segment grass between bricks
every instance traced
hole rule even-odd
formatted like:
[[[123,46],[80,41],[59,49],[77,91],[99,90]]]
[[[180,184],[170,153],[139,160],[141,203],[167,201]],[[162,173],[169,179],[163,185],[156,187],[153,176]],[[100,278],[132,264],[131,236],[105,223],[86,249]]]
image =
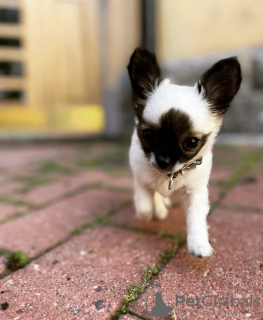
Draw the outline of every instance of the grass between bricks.
[[[116,320],[122,315],[127,314],[135,315],[129,308],[130,304],[136,300],[144,291],[148,286],[151,279],[153,279],[164,267],[176,254],[178,250],[186,241],[186,237],[180,234],[179,235],[173,236],[174,244],[173,248],[166,251],[161,255],[161,259],[159,263],[153,265],[148,268],[143,268],[143,278],[141,283],[130,286],[127,290],[128,294],[124,300],[120,309],[115,312],[111,319]]]
[[[250,171],[256,163],[258,163],[263,157],[263,150],[261,149],[253,153],[245,153],[243,154],[243,158],[239,165],[238,164],[232,175],[223,183],[224,189],[221,194],[220,196],[221,200],[227,192],[235,185],[240,181],[245,173]]]
[[[87,223],[78,228],[74,229],[71,233],[71,235],[75,236],[78,235],[87,229],[93,228],[98,225],[101,224],[103,224],[110,225],[109,220],[110,217],[117,212],[125,208],[130,205],[131,205],[132,201],[133,200],[125,200],[115,209],[111,211],[104,212],[93,219]]]
[[[251,212],[259,214],[261,214],[263,213],[263,209],[255,208],[248,206],[243,206],[236,204],[220,204],[220,207],[227,210],[239,212]]]
[[[102,182],[94,182],[92,183],[86,184],[79,187],[71,191],[66,192],[64,195],[64,197],[71,197],[88,190],[95,189],[112,191],[117,192],[131,192],[133,188],[129,187],[121,187],[111,186]]]
[[[0,225],[8,222],[15,219],[19,218],[28,214],[35,210],[42,208],[42,205],[34,204],[18,199],[14,199],[3,195],[0,195],[0,202],[2,202],[8,204],[19,206],[25,206],[25,210],[23,211],[18,211],[13,214],[6,217],[0,220]]]
[[[9,197],[4,195],[0,195],[0,202],[7,203],[5,204],[10,204],[20,206],[26,206],[28,208],[35,208],[36,206],[36,205],[23,200],[12,198]]]
[[[58,176],[65,175],[69,175],[73,173],[73,169],[63,165],[53,160],[49,160],[42,163],[29,175],[19,175],[14,177],[14,180],[19,182],[22,183],[22,187],[18,190],[22,193],[26,193],[30,191],[36,187],[42,186],[56,181],[58,177]]]
[[[116,149],[116,145],[115,144],[115,149],[108,152],[106,152],[104,156],[100,156],[95,158],[91,157],[85,157],[85,155],[84,154],[82,159],[78,161],[78,165],[81,167],[94,168],[101,167],[105,170],[109,170],[114,169],[114,167],[118,168],[118,171],[122,166],[126,167],[127,165],[127,158],[129,146],[129,142],[123,142],[118,144]]]
[[[71,232],[70,236],[65,239],[60,241],[52,247],[48,248],[38,255],[33,258],[27,258],[25,254],[21,251],[10,252],[4,248],[0,248],[0,256],[4,256],[8,259],[7,264],[7,269],[4,273],[0,274],[0,279],[2,279],[10,274],[16,270],[24,267],[32,261],[40,257],[54,249],[70,240],[72,236],[76,236],[80,234],[87,229],[91,229],[98,225],[101,225],[108,221],[111,215],[125,208],[131,204],[133,200],[126,200],[121,203],[117,208],[111,211],[102,213],[89,222],[76,229]]]
[[[45,208],[52,205],[57,202],[69,197],[72,197],[86,191],[96,189],[103,190],[107,190],[117,192],[131,192],[132,188],[127,188],[113,187],[106,185],[100,182],[93,182],[95,183],[91,183],[84,185],[83,185],[71,191],[66,192],[66,193],[59,197],[48,202],[41,204],[33,204],[22,200],[14,199],[8,197],[3,195],[0,195],[0,202],[6,203],[9,204],[27,206],[26,210],[17,212],[14,214],[8,216],[0,220],[0,225],[32,213],[35,211]]]
[[[40,164],[36,170],[37,173],[44,174],[50,174],[54,173],[65,174],[69,174],[73,173],[73,169],[67,166],[63,165],[56,161],[52,160],[48,160]]]
[[[28,214],[30,212],[28,211],[19,211],[0,220],[0,225],[3,224],[4,224],[12,220],[14,220],[18,218],[22,217]]]
[[[16,176],[14,179],[19,182],[23,184],[23,185],[19,190],[19,192],[24,193],[26,193],[37,187],[51,183],[55,180],[49,177],[36,175],[29,175],[27,176]]]

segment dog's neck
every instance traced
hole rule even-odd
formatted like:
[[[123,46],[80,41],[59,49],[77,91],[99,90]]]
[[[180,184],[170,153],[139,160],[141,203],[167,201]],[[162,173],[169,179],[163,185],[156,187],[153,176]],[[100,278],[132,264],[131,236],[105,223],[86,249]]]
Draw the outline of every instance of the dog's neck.
[[[173,173],[168,174],[166,175],[170,178],[169,181],[168,188],[170,191],[173,183],[173,180],[180,174],[182,175],[184,170],[185,171],[187,171],[196,168],[197,165],[201,165],[202,163],[202,158],[203,157],[199,158],[192,163]]]

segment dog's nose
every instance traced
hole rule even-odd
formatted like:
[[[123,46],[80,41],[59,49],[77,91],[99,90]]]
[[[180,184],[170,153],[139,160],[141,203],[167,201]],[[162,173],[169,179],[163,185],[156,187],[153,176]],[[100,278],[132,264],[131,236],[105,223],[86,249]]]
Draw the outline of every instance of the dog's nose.
[[[170,165],[170,161],[171,161],[169,157],[162,156],[158,156],[156,160],[158,165],[160,169],[167,169]]]

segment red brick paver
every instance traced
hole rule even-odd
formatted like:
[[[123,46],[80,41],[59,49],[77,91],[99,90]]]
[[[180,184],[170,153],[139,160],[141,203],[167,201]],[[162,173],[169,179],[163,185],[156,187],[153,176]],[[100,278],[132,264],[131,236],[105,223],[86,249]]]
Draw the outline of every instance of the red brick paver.
[[[171,241],[167,239],[161,239],[154,236],[108,227],[101,227],[87,231],[34,261],[25,268],[1,280],[1,303],[8,302],[10,307],[4,311],[0,311],[0,319],[47,319],[51,320],[78,319],[88,319],[92,320],[111,319],[111,315],[119,308],[129,286],[142,280],[142,269],[159,261],[161,252],[171,247]]]
[[[259,176],[256,176],[255,181],[245,181],[241,184],[236,185],[226,196],[223,201],[223,204],[227,205],[238,206],[251,207],[249,208],[257,209],[263,211],[263,175]]]
[[[15,194],[17,190],[21,187],[21,184],[19,182],[13,181],[12,181],[9,179],[4,183],[0,185],[0,195],[10,195]]]
[[[88,171],[82,172],[72,176],[62,178],[58,181],[53,183],[37,187],[25,194],[20,194],[19,197],[24,200],[30,202],[37,204],[43,204],[59,198],[67,193],[72,191],[84,185],[87,185],[92,183],[99,182],[104,176],[103,172],[99,171]]]
[[[71,154],[72,150],[72,146],[64,145],[35,145],[30,146],[1,147],[0,154],[0,168],[13,168],[21,166],[27,164],[31,163],[44,161],[48,159],[51,159],[55,157],[60,157]]]
[[[225,181],[231,174],[234,171],[230,169],[220,169],[216,168],[218,169],[212,169],[212,171],[210,177],[210,181],[213,182]]]
[[[87,186],[91,184],[98,183],[107,186],[129,189],[132,189],[133,185],[132,179],[130,175],[118,176],[115,177],[106,173],[102,171],[89,169],[85,171],[80,172],[74,175],[62,178],[58,181],[40,186],[35,188],[27,193],[23,194],[16,194],[16,198],[22,199],[25,201],[36,204],[42,204],[50,202],[57,199],[70,192],[83,186]]]
[[[263,244],[262,240],[263,220],[261,214],[250,212],[243,213],[224,210],[216,210],[211,217],[210,239],[215,250],[214,258],[199,259],[190,255],[187,251],[186,247],[182,248],[176,256],[162,271],[142,296],[133,304],[131,309],[137,313],[142,315],[145,311],[145,299],[153,297],[153,294],[157,291],[163,292],[165,304],[174,307],[178,319],[247,319],[248,317],[252,319],[262,319],[263,315],[263,284],[262,261]],[[235,307],[218,305],[209,307],[203,305],[187,306],[182,304],[176,307],[176,296],[184,296],[185,300],[191,298],[210,296],[205,303],[210,303],[210,300],[217,296],[219,305],[220,296],[231,299],[231,295],[241,301],[242,297],[249,300],[248,306],[240,306]],[[254,299],[259,298],[261,302],[261,307],[250,306],[250,296],[252,295]]]
[[[223,189],[218,186],[213,184],[210,184],[209,187],[209,197],[210,203],[214,203],[218,201],[220,198],[220,194],[222,190]]]
[[[142,221],[136,218],[134,206],[128,207],[111,217],[110,221],[119,225],[123,227],[135,227],[147,232],[162,233],[166,233],[171,235],[175,235],[179,232],[185,232],[186,228],[185,213],[183,208],[179,200],[178,204],[176,201],[175,207],[169,208],[169,213],[167,219],[160,221],[155,219],[148,221]],[[220,188],[211,184],[209,187],[210,199],[211,203],[219,200],[219,196]]]
[[[143,268],[160,261],[162,254],[172,247],[172,238],[159,236],[163,233],[173,235],[186,232],[185,216],[177,196],[166,220],[143,222],[136,219],[133,205],[126,202],[132,200],[133,178],[125,165],[124,146],[113,143],[96,143],[83,144],[3,147],[0,151],[0,222],[0,249],[23,251],[34,260],[24,268],[6,276],[6,250],[1,250],[0,267],[0,320],[63,319],[109,319],[120,307],[130,285],[142,281]],[[176,306],[175,312],[177,319],[257,319],[263,320],[263,282],[262,239],[263,221],[261,212],[263,208],[262,195],[263,184],[262,171],[262,161],[249,170],[250,158],[256,159],[252,153],[261,151],[257,149],[215,147],[213,168],[209,185],[210,201],[218,205],[209,219],[210,231],[210,240],[215,252],[212,258],[200,259],[189,255],[185,245],[161,272],[150,281],[145,291],[130,307],[137,315],[122,315],[119,320],[135,320],[142,316],[146,320],[145,309],[146,299],[149,307],[153,307],[156,290],[163,293],[163,301],[169,306],[175,306],[175,295],[181,295],[187,298],[210,296],[220,298],[248,299],[248,305],[230,306]],[[26,210],[27,206],[15,204],[18,199],[28,203],[42,205],[42,209],[33,211],[24,216],[5,222],[14,213]],[[219,197],[224,194],[227,180],[234,181],[232,175],[242,160],[245,172],[239,172],[241,178],[225,196],[223,200]],[[250,297],[262,299],[260,309],[250,305]],[[82,227],[82,234],[73,237],[72,231]],[[50,182],[37,186],[32,184],[44,182],[43,178]],[[111,226],[101,226],[107,223],[105,217],[109,218]],[[23,193],[26,187],[31,187],[30,191]],[[129,206],[120,208],[124,201]],[[247,155],[248,167],[244,166]],[[105,219],[95,219],[99,215]]]
[[[106,212],[111,211],[117,208],[126,200],[130,199],[131,195],[127,193],[118,193],[109,191],[97,190],[90,190],[75,196],[64,200],[49,207],[12,221],[0,226],[0,246],[12,251],[17,250],[23,250],[28,256],[33,257],[68,237],[74,229],[88,222],[97,215]]]
[[[135,227],[147,232],[153,232],[158,234],[161,233],[166,233],[172,235],[174,235],[180,232],[185,232],[186,227],[185,216],[183,209],[181,206],[176,207],[169,210],[168,218],[162,221],[155,220],[147,221],[142,221],[136,218],[134,206],[131,206],[117,213],[111,217],[110,221],[119,225],[123,227]]]
[[[18,207],[14,205],[2,203],[0,203],[0,221],[9,216],[14,214],[25,210],[25,208],[23,207]]]

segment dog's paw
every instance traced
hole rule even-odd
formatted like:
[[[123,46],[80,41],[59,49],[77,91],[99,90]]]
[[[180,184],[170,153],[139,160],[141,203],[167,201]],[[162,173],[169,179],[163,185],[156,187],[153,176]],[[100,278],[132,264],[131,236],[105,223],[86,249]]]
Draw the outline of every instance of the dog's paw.
[[[153,217],[153,212],[151,211],[138,211],[140,212],[136,212],[136,218],[143,221],[148,221],[152,219]]]
[[[164,199],[163,197],[163,201],[165,205],[165,206],[169,208],[173,206],[173,202],[172,201],[169,197],[165,197]]]
[[[200,241],[195,237],[191,237],[187,239],[188,248],[188,252],[198,257],[208,257],[212,256],[213,252],[213,249],[207,240]]]
[[[159,220],[163,220],[167,218],[168,212],[166,205],[165,207],[164,199],[159,192],[155,192],[154,197],[154,217]]]

